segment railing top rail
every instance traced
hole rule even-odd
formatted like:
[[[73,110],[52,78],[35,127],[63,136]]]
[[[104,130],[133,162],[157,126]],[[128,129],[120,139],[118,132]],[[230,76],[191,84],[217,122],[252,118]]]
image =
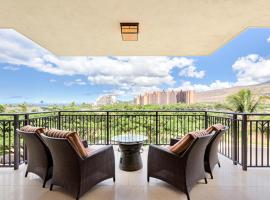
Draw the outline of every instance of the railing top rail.
[[[244,113],[225,111],[206,110],[60,110],[56,111],[50,111],[36,112],[18,113],[0,113],[0,116],[11,116],[20,115],[18,116],[25,115],[46,114],[54,114],[59,112],[62,113],[74,113],[93,112],[105,113],[108,112],[120,112],[118,113],[125,112],[142,112],[140,113],[147,112],[153,112],[151,113],[158,112],[192,112],[203,113],[207,112],[210,113],[229,114],[234,115],[232,114],[240,115],[267,116],[269,116],[270,114],[270,113]]]
[[[240,114],[242,113],[228,111],[222,111],[208,110],[204,110],[209,113],[214,113],[227,114]]]
[[[5,113],[0,113],[0,116],[13,116],[17,114]]]
[[[25,115],[30,114],[28,115],[33,114],[51,114],[59,112],[60,111],[44,111],[40,112],[33,112],[19,113],[0,113],[0,116],[10,116],[21,115]]]
[[[82,110],[78,111],[70,110],[72,111],[64,110],[59,112],[62,112],[60,113],[69,112],[202,112],[202,113],[207,111],[204,110]]]
[[[252,116],[269,116],[270,114],[270,113],[241,113],[241,115],[245,115],[244,114]]]

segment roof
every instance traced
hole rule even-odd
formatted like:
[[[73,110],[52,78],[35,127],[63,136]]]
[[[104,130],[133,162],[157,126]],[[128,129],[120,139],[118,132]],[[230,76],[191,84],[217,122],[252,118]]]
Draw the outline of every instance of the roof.
[[[61,56],[168,56],[208,55],[212,53],[248,27],[268,27],[270,24],[270,2],[266,0],[172,0],[167,1],[161,0],[124,0],[87,0],[81,0],[77,1],[71,0],[45,0],[47,1],[36,0],[20,1],[0,0],[0,27],[5,28],[13,28],[55,54]],[[122,41],[120,30],[120,22],[139,22],[140,26],[139,41]]]

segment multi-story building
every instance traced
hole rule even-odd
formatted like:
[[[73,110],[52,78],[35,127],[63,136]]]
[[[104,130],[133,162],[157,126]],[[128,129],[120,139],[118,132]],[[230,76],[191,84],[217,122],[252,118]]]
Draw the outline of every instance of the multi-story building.
[[[164,91],[159,91],[149,92],[142,94],[138,95],[140,96],[135,97],[134,102],[137,105],[157,104],[161,105],[165,105],[179,103],[185,103],[190,104],[195,102],[195,92],[192,90],[182,91],[184,90],[178,91],[166,91],[162,90]]]
[[[96,105],[100,106],[105,105],[109,105],[117,102],[117,99],[115,95],[107,95],[99,97],[96,101]]]

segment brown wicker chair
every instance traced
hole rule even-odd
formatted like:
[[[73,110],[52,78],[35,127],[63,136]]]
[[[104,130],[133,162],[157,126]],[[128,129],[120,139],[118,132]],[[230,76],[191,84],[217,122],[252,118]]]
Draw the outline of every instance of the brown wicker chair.
[[[190,200],[189,192],[192,188],[199,180],[204,179],[206,184],[207,182],[204,167],[204,154],[206,147],[210,140],[213,135],[212,134],[196,138],[193,142],[183,154],[179,155],[173,153],[166,148],[161,147],[154,145],[150,145],[149,149],[148,158],[148,166],[147,177],[148,183],[150,177],[157,178],[166,182],[174,186],[184,192],[187,196],[188,200]]]
[[[43,188],[45,187],[46,183],[52,176],[52,170],[53,166],[51,154],[48,148],[43,141],[41,137],[37,134],[33,132],[27,132],[21,131],[17,129],[17,133],[22,136],[27,147],[28,154],[27,167],[25,175],[26,178],[29,172],[37,174],[39,176],[43,179]]]
[[[106,146],[95,151],[88,157],[84,159],[79,156],[79,155],[71,145],[66,138],[56,138],[48,137],[43,134],[42,133],[42,137],[51,151],[54,165],[53,174],[50,190],[52,190],[54,184],[55,185],[61,186],[68,191],[78,199],[86,192],[95,185],[100,182],[106,179],[113,178],[113,181],[115,181],[115,166],[114,153],[112,145]]]
[[[218,156],[218,147],[220,140],[222,136],[228,129],[228,127],[225,128],[215,133],[213,137],[211,139],[209,143],[206,148],[204,159],[204,161],[205,171],[209,173],[211,177],[211,179],[213,179],[213,175],[212,172],[217,163],[220,168],[220,164]]]
[[[217,163],[220,168],[221,166],[218,157],[218,147],[220,140],[222,136],[228,129],[228,127],[226,127],[217,132],[214,131],[214,134],[206,148],[205,154],[204,157],[204,163],[205,171],[209,173],[211,177],[212,180],[213,178],[213,174],[212,174],[214,167],[215,167]],[[171,146],[178,142],[180,138],[176,138],[178,139],[171,139],[170,143],[170,147]]]

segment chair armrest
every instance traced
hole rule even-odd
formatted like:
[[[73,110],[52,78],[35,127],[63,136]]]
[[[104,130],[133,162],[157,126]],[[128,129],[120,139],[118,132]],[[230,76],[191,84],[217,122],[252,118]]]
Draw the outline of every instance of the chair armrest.
[[[170,146],[172,146],[177,143],[180,139],[181,138],[171,138],[170,141]]]
[[[148,157],[149,159],[152,155],[153,156],[158,158],[165,157],[172,159],[178,159],[180,158],[179,155],[176,154],[170,151],[169,149],[155,145],[150,145],[149,148]]]
[[[111,164],[114,168],[114,161],[115,163],[113,147],[114,146],[110,145],[96,150],[91,154],[83,160],[83,165],[87,167],[85,168],[89,168],[89,166],[98,166],[96,167],[105,166],[103,165],[111,166]]]
[[[114,178],[115,176],[115,162],[113,146],[109,145],[94,151],[93,152],[93,153],[86,158],[82,160],[81,159],[80,168],[81,174],[80,174],[82,182],[82,188],[89,188],[103,180],[104,180],[108,178]],[[85,190],[86,192],[86,189],[82,189]]]
[[[183,167],[183,163],[181,157],[167,149],[168,148],[160,147],[155,145],[151,145],[149,146],[148,159],[148,166],[147,164],[148,170],[148,177],[161,177],[165,178],[162,180],[166,180],[168,177],[172,179],[177,175],[181,173],[182,175]]]
[[[88,144],[87,140],[81,140],[82,143],[85,148],[89,147],[88,146]]]

